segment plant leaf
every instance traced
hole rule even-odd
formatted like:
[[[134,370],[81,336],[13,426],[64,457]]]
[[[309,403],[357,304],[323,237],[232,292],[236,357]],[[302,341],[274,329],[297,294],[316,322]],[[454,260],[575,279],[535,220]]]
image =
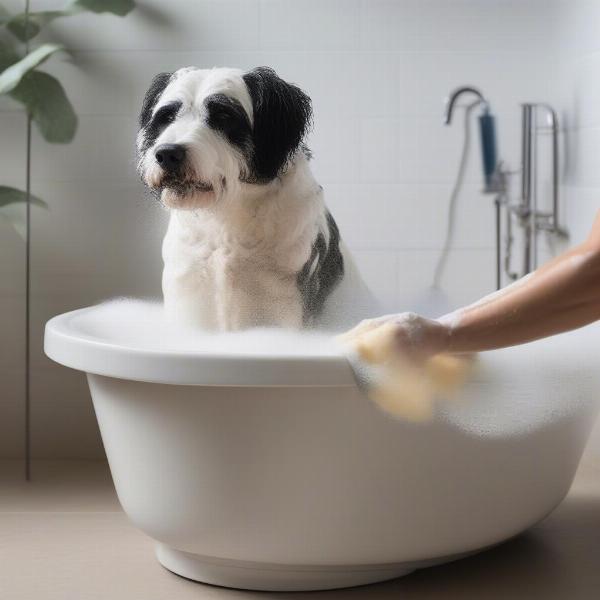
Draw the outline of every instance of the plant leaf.
[[[16,188],[5,186],[0,186],[0,218],[12,226],[23,239],[27,238],[26,221],[26,213],[22,206],[26,202],[27,196],[25,192]],[[32,205],[38,206],[47,209],[47,204],[39,198],[30,194],[30,200]]]
[[[101,13],[108,12],[120,16],[126,16],[135,6],[135,0],[73,0],[69,6],[77,7],[96,13]]]
[[[13,187],[0,185],[0,208],[9,204],[26,202],[27,198],[26,192]],[[30,194],[30,200],[32,204],[45,208],[48,208],[47,204],[42,200],[33,194]]]
[[[15,89],[26,74],[49,58],[52,54],[63,49],[62,46],[55,44],[45,44],[35,49],[22,59],[5,69],[0,75],[0,94],[5,94]]]
[[[73,138],[77,128],[77,116],[60,82],[52,76],[42,71],[31,71],[25,75],[20,84],[10,93],[11,97],[25,105],[33,120],[37,125],[45,140],[52,143],[69,143]]]
[[[3,14],[0,6],[0,23],[7,22],[7,29],[23,43],[36,37],[43,27],[52,21],[58,18],[72,16],[87,11],[97,13],[110,13],[120,16],[126,16],[135,6],[135,0],[72,0],[63,10],[30,12],[29,14],[21,13],[11,17],[10,13]]]
[[[46,25],[53,20],[60,17],[67,16],[80,12],[79,10],[67,10],[60,11],[48,11],[32,12],[28,14],[22,13],[16,15],[9,20],[7,24],[7,29],[21,41],[25,42],[32,39],[41,31],[42,27]]]
[[[15,16],[7,22],[7,29],[21,41],[24,42],[33,38],[40,32],[41,28],[40,24],[30,15],[28,16],[23,13]]]

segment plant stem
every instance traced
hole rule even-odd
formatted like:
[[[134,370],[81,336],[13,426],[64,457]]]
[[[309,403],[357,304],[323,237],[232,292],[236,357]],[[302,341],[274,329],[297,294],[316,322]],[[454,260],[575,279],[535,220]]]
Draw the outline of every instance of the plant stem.
[[[25,481],[31,481],[31,438],[30,434],[31,426],[30,383],[30,295],[31,245],[31,138],[32,120],[29,111],[27,111],[26,150],[26,238],[25,261],[25,408],[24,438],[25,448]],[[28,19],[30,0],[25,0],[25,28],[27,33],[29,23]],[[26,40],[26,56],[29,52],[29,42]]]

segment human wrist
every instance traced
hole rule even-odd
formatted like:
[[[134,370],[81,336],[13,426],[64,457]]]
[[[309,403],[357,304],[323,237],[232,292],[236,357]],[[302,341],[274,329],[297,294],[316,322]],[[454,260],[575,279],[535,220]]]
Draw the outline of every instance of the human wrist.
[[[432,346],[436,353],[452,352],[452,335],[453,333],[452,328],[448,323],[441,320],[434,321],[435,325],[432,329]]]

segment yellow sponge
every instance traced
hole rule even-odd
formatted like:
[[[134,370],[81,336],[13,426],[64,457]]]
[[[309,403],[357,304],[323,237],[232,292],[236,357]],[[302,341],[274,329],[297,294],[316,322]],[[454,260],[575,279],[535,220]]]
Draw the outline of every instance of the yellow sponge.
[[[385,323],[378,326],[368,327],[343,338],[344,342],[352,347],[359,360],[377,368],[377,376],[371,380],[367,392],[370,399],[386,412],[400,418],[412,421],[425,421],[431,419],[434,413],[434,399],[439,396],[450,397],[454,394],[465,384],[473,362],[471,358],[444,354],[435,355],[422,362],[418,362],[403,356],[398,350],[395,338],[395,324]]]

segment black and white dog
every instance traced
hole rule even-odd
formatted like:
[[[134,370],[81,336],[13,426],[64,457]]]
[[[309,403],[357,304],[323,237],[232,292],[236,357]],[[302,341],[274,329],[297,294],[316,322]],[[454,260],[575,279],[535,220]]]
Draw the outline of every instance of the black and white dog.
[[[144,99],[137,142],[140,173],[145,184],[155,191],[172,214],[163,244],[164,269],[162,282],[166,314],[171,320],[208,329],[234,330],[257,326],[281,326],[291,328],[314,325],[321,320],[332,327],[346,325],[338,317],[343,313],[350,321],[360,315],[352,315],[347,303],[357,304],[366,292],[341,241],[336,223],[324,204],[322,187],[316,182],[309,167],[310,153],[302,142],[311,124],[311,100],[301,89],[280,79],[272,69],[261,67],[248,72],[226,68],[201,69],[189,68],[156,75]]]

